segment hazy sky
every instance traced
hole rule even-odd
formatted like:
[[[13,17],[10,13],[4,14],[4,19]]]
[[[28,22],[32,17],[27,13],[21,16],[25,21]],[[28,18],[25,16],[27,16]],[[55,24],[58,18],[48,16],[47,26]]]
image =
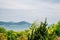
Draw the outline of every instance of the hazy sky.
[[[0,0],[0,21],[12,21],[16,22],[23,21],[27,21],[31,23],[35,20],[44,20],[46,16],[48,20],[48,23],[54,23],[58,21],[59,19],[60,21],[60,0]]]

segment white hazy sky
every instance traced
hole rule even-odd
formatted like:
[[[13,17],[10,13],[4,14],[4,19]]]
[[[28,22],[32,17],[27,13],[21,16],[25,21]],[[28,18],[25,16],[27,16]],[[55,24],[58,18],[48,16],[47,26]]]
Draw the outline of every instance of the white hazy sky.
[[[48,20],[48,23],[54,23],[58,21],[59,19],[60,21],[60,0],[0,0],[0,21],[12,21],[17,22],[22,21],[26,21],[31,23],[35,20],[44,20],[46,16]]]

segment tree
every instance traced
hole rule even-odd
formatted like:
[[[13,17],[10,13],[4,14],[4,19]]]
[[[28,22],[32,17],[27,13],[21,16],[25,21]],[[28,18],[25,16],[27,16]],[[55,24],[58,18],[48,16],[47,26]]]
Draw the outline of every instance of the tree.
[[[39,27],[38,27],[36,31],[35,29],[34,35],[34,39],[32,40],[47,40],[46,36],[47,38],[47,29],[46,31],[47,21],[46,23],[47,19],[46,18],[44,23],[42,22],[41,22]]]
[[[55,28],[56,30],[56,25],[54,24],[49,27],[48,28],[48,39],[50,40],[54,40],[56,37]]]
[[[6,29],[2,27],[0,27],[0,33],[6,33]]]
[[[31,33],[29,37],[31,38],[28,40],[47,40],[46,36],[47,38],[47,28],[46,30],[47,22],[46,23],[47,19],[45,19],[45,22],[41,22],[40,25],[37,25],[36,22],[32,24],[31,29]]]
[[[28,35],[28,40],[33,40],[34,38],[34,34],[36,27],[36,20],[31,26],[30,31],[31,29],[31,33],[29,34]]]
[[[16,40],[17,39],[16,35],[17,37],[16,33],[15,35],[13,30],[11,30],[7,32],[7,39],[10,40]]]
[[[57,29],[54,30],[58,37],[59,35],[60,37],[60,22],[59,20],[55,27]]]

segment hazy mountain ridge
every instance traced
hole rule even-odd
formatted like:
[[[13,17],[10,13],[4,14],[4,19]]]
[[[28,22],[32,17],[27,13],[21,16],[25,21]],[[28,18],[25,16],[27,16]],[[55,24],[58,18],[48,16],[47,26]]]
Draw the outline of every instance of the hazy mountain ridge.
[[[3,27],[7,29],[8,30],[23,30],[28,29],[31,25],[32,24],[25,21],[17,22],[6,22],[0,21],[0,27]]]
[[[25,21],[17,22],[6,22],[0,21],[0,25],[9,25],[7,24],[12,25],[16,25],[27,24],[31,24]]]

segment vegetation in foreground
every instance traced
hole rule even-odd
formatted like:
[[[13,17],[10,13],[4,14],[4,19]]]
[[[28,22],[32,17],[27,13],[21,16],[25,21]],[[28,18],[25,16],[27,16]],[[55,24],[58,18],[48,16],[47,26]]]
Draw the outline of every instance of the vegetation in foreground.
[[[1,27],[0,28],[0,40],[60,40],[59,37],[60,39],[60,20],[58,23],[50,25],[51,26],[47,26],[47,23],[46,18],[44,22],[40,22],[39,24],[35,22],[33,23],[29,29],[22,31],[18,31],[16,32],[12,30],[6,30],[5,28]]]

